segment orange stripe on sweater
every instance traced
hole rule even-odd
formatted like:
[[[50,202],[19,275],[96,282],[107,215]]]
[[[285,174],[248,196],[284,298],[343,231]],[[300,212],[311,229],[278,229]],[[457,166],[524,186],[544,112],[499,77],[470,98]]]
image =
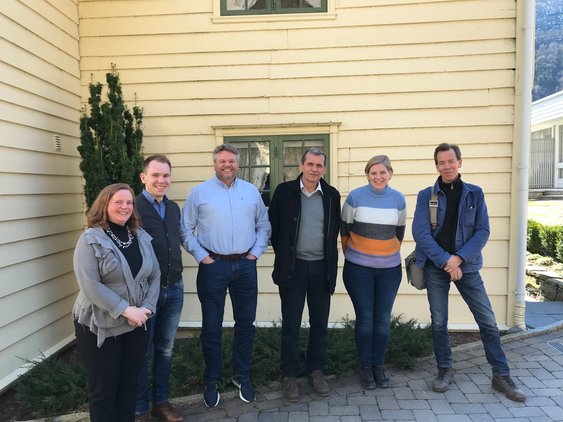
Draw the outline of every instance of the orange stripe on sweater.
[[[390,255],[399,252],[401,244],[396,237],[388,240],[377,240],[364,237],[351,232],[350,235],[350,239],[347,246],[348,246],[360,252],[365,254],[381,256]]]

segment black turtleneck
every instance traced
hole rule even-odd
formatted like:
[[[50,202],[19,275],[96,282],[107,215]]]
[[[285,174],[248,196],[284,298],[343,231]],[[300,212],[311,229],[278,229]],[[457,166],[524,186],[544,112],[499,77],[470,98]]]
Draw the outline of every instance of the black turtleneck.
[[[140,250],[138,240],[136,236],[133,237],[133,241],[129,247],[125,248],[120,247],[118,243],[106,232],[106,234],[118,248],[124,256],[130,268],[133,277],[135,277],[141,268],[143,260]],[[109,221],[108,223],[109,227],[119,240],[123,242],[128,242],[128,237],[127,226],[122,226]]]
[[[451,254],[455,254],[457,251],[455,245],[458,217],[458,212],[462,191],[461,175],[452,183],[444,183],[440,175],[439,186],[441,190],[445,195],[446,201],[446,209],[443,227],[436,239],[439,245]]]

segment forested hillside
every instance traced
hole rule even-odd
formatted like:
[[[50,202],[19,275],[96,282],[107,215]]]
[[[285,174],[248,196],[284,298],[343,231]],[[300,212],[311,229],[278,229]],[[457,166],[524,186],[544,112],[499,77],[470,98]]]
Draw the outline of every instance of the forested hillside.
[[[536,31],[535,54],[535,71],[533,93],[533,99],[534,101],[559,91],[563,89],[563,0],[536,0]]]

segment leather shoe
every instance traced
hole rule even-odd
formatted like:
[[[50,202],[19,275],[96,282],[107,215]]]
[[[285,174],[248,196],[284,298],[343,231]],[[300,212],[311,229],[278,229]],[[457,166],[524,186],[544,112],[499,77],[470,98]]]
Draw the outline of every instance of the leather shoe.
[[[324,375],[321,370],[313,370],[309,375],[309,379],[314,391],[320,396],[325,397],[330,395],[330,387]]]
[[[151,412],[151,416],[156,418],[164,422],[183,422],[184,418],[180,414],[172,405],[169,401],[166,401],[162,403],[157,403],[153,405]]]
[[[436,392],[446,392],[449,388],[449,383],[453,382],[454,376],[453,369],[450,367],[439,367],[437,375],[432,382],[432,390]]]
[[[292,403],[299,401],[300,395],[297,380],[295,377],[283,377],[282,384],[282,391],[283,395],[286,399],[288,401]]]
[[[146,413],[139,414],[135,414],[135,422],[149,422],[150,416],[149,417],[149,412],[144,412]]]
[[[526,401],[526,395],[520,390],[516,386],[513,380],[508,376],[493,375],[492,382],[492,388],[497,391],[504,393],[507,398],[513,401],[520,402]]]

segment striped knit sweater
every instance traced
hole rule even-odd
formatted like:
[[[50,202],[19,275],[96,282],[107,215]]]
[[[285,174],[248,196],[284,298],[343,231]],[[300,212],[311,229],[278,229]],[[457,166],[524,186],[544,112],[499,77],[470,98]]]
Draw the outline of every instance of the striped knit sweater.
[[[373,268],[392,268],[401,264],[400,249],[401,243],[404,237],[406,221],[406,202],[402,193],[388,186],[382,190],[376,190],[369,184],[351,191],[344,204],[342,210],[341,237],[346,244],[345,259],[355,264]]]

